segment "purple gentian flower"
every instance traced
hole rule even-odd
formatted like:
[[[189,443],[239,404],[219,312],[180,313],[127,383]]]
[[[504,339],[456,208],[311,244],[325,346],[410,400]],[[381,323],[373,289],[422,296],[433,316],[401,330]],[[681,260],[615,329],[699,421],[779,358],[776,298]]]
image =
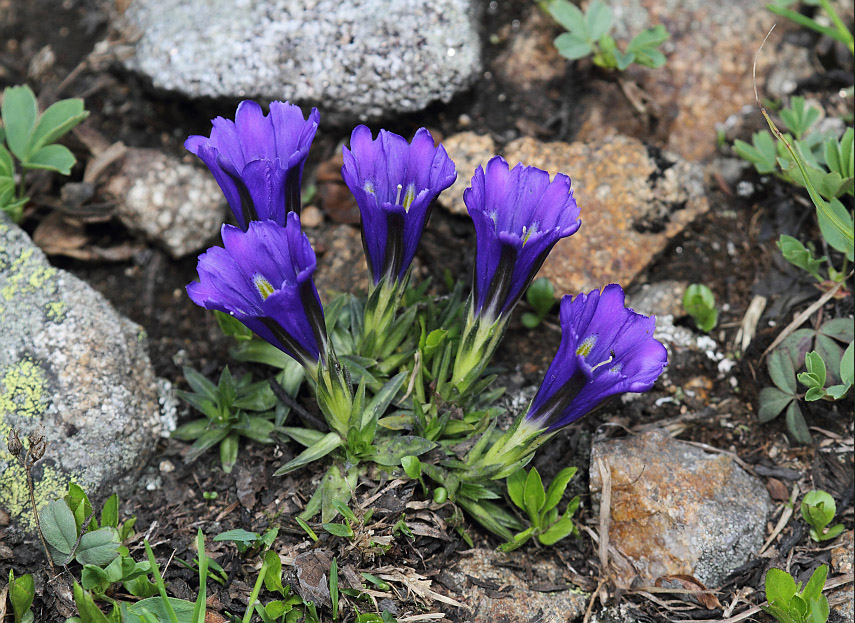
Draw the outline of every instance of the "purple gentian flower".
[[[563,297],[560,307],[562,334],[560,346],[528,411],[523,426],[550,432],[565,426],[587,414],[609,397],[627,392],[645,392],[651,388],[667,363],[667,353],[665,347],[653,337],[655,318],[642,315],[624,307],[624,293],[620,285],[610,284],[601,291]]]
[[[199,306],[228,313],[240,321],[257,334],[304,365],[311,372],[315,372],[319,361],[326,361],[326,332],[322,305],[312,279],[316,264],[315,254],[308,239],[301,231],[299,215],[291,211],[284,228],[271,220],[250,222],[247,231],[228,225],[222,227],[223,248],[213,247],[199,256],[198,269],[200,281],[190,283],[186,288],[189,296]]]
[[[306,120],[299,106],[277,101],[271,102],[269,115],[265,115],[257,102],[247,100],[239,103],[234,122],[220,117],[214,119],[210,137],[195,135],[185,140],[185,148],[200,157],[211,171],[226,197],[240,228],[246,231],[252,220],[272,220],[284,226],[287,213],[293,211],[299,213],[301,208],[301,182],[304,165],[319,123],[319,112],[314,107]]]
[[[345,182],[356,199],[362,218],[362,239],[369,268],[375,285],[385,277],[390,281],[402,279],[410,266],[434,201],[440,192],[449,187],[456,178],[455,166],[442,146],[435,146],[430,132],[423,128],[418,130],[410,143],[396,134],[381,129],[377,139],[372,139],[371,131],[363,124],[353,130],[349,149],[343,148],[344,165],[341,172]]]
[[[510,311],[519,300],[557,241],[576,232],[580,226],[579,211],[572,194],[570,177],[559,173],[550,181],[549,172],[519,164],[512,169],[502,157],[496,156],[488,162],[486,171],[479,165],[469,187],[464,192],[464,200],[476,230],[476,260],[473,282],[473,309],[476,315],[487,318],[489,322]]]

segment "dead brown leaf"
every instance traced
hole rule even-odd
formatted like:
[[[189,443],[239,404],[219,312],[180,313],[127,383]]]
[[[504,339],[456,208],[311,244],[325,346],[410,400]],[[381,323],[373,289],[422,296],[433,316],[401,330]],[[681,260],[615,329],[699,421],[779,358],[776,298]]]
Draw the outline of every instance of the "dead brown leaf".
[[[717,609],[721,610],[723,607],[716,596],[698,580],[692,576],[683,574],[676,574],[674,575],[662,576],[656,579],[655,584],[656,587],[668,589],[676,589],[680,592],[675,592],[676,597],[684,601],[688,600],[699,604],[708,610]]]
[[[332,603],[328,585],[327,572],[331,566],[332,557],[330,553],[324,550],[313,550],[296,555],[294,562],[298,583],[297,589],[303,599],[312,601],[329,607]]]

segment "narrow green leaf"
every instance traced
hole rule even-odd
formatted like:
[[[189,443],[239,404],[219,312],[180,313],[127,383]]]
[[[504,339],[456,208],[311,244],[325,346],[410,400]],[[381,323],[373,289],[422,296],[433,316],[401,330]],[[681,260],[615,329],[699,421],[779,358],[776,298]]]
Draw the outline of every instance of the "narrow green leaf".
[[[118,510],[119,500],[118,495],[114,493],[104,503],[101,514],[100,521],[101,526],[107,526],[118,529]]]
[[[74,601],[84,623],[110,623],[107,618],[94,602],[90,594],[86,591],[75,581],[73,587],[73,593]]]
[[[552,480],[546,492],[546,499],[543,509],[548,510],[554,508],[559,504],[569,482],[577,472],[579,468],[573,467],[566,467],[559,471]]]
[[[506,483],[509,497],[516,506],[522,510],[525,510],[524,494],[527,475],[524,469],[519,469],[506,478]]]
[[[524,491],[524,499],[525,509],[532,523],[535,527],[539,527],[540,512],[543,508],[546,497],[541,478],[536,468],[532,467],[527,476]]]
[[[826,581],[828,569],[828,565],[821,565],[815,569],[815,570],[802,591],[801,590],[801,595],[806,601],[817,601],[822,594],[822,590]]]
[[[274,473],[275,476],[280,476],[286,474],[323,457],[342,445],[342,439],[336,432],[330,432],[317,442],[311,446],[307,448],[299,455],[279,468]]]

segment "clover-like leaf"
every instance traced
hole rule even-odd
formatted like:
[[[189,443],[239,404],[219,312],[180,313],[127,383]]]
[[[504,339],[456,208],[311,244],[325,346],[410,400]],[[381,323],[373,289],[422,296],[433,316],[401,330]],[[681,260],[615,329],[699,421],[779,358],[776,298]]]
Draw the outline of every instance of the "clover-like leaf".
[[[20,160],[24,161],[28,157],[27,149],[30,136],[35,125],[38,114],[38,105],[35,95],[29,86],[8,87],[4,90],[2,107],[0,107],[5,134],[5,140],[13,154]]]
[[[40,169],[49,170],[61,173],[65,175],[69,175],[76,161],[75,157],[68,148],[62,145],[54,144],[50,144],[42,147],[30,155],[27,159],[22,161],[22,166],[26,169]]]

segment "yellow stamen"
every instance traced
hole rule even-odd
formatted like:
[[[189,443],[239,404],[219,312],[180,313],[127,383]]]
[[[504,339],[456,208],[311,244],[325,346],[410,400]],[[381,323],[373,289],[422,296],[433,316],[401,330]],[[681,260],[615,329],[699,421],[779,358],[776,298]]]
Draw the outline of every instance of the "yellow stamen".
[[[259,292],[263,299],[267,299],[275,290],[271,283],[264,277],[260,274],[254,274],[253,281],[255,286]]]
[[[576,354],[581,356],[586,357],[591,353],[596,343],[597,339],[597,335],[592,335],[583,340],[577,349]]]
[[[415,198],[415,188],[414,184],[410,184],[408,187],[404,197],[402,205],[407,213]],[[400,185],[399,187],[399,193],[400,191]]]
[[[363,187],[364,191],[370,194],[375,194],[375,191],[374,186],[371,180],[365,180]]]

